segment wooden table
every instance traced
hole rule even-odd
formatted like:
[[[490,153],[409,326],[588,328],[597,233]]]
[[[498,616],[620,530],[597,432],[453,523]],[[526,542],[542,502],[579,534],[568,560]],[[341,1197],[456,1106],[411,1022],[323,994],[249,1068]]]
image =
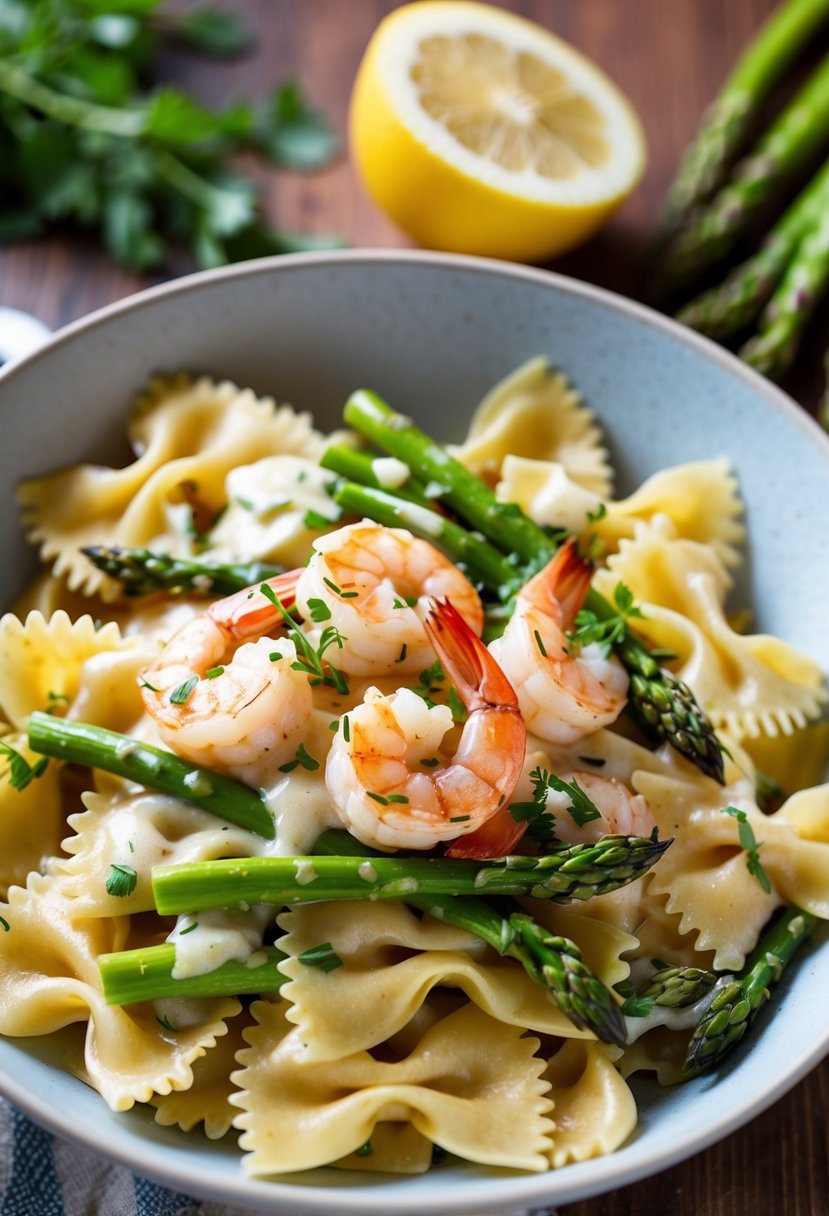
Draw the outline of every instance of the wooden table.
[[[515,0],[502,4],[546,24],[601,64],[626,92],[644,121],[650,149],[650,165],[643,185],[603,233],[589,245],[554,264],[555,269],[640,299],[644,297],[642,268],[648,239],[680,152],[739,49],[774,4],[769,0]],[[827,1216],[829,1212],[829,1139],[825,1113],[829,1108],[829,1064],[827,1060],[772,1108],[716,1146],[658,1176],[615,1193],[561,1208],[559,1216],[739,1216]],[[344,133],[349,90],[362,50],[378,20],[397,5],[390,0],[238,0],[229,6],[243,12],[260,35],[256,54],[238,62],[216,63],[180,56],[165,63],[170,75],[214,103],[259,95],[277,78],[295,76]],[[0,250],[0,303],[28,310],[55,328],[148,284],[116,267],[91,242],[56,238]],[[365,199],[346,156],[336,166],[312,178],[272,172],[262,175],[268,207],[285,227],[342,234],[353,246],[400,247],[408,243]],[[826,311],[815,323],[798,366],[786,386],[806,408],[813,412],[822,388],[821,355],[829,343]]]

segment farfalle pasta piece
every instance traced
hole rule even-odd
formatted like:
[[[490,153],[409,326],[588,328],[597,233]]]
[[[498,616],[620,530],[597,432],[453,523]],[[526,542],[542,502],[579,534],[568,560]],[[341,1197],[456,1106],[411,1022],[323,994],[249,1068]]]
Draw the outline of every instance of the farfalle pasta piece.
[[[234,998],[189,1002],[187,1018],[177,1029],[161,1025],[152,1003],[123,1008],[108,1005],[102,993],[96,956],[140,943],[128,942],[130,923],[127,917],[89,919],[72,917],[70,905],[53,879],[34,875],[26,888],[12,888],[7,905],[0,906],[0,1033],[15,1036],[45,1035],[71,1023],[88,1021],[83,1064],[84,1076],[113,1110],[128,1110],[136,1101],[148,1101],[153,1094],[188,1088],[193,1083],[192,1064],[226,1032],[225,1019],[239,1012],[240,1003]]]
[[[610,495],[613,475],[600,429],[592,412],[584,405],[580,395],[561,372],[553,368],[545,358],[537,357],[528,361],[494,387],[477,408],[464,443],[449,450],[472,472],[494,479],[499,476],[503,461],[509,455],[560,462],[573,481],[604,498]]]
[[[256,837],[243,829],[224,823],[214,815],[183,800],[158,793],[143,791],[131,793],[117,787],[105,793],[87,792],[81,797],[86,810],[69,816],[68,823],[75,833],[62,842],[69,859],[58,864],[56,879],[65,898],[71,901],[72,916],[106,917],[154,910],[150,873],[154,865],[208,861],[224,857],[246,857],[256,852]],[[135,887],[128,895],[116,897],[107,893],[105,881],[112,864],[128,864],[136,873]]]
[[[30,539],[40,547],[41,557],[71,588],[112,600],[120,595],[120,585],[102,574],[81,552],[84,547],[98,545],[155,547],[180,554],[189,552],[193,532],[204,532],[225,505],[225,477],[231,469],[278,452],[318,457],[326,440],[311,426],[310,417],[226,381],[217,383],[205,376],[193,381],[183,376],[154,381],[138,403],[128,430],[136,460],[123,469],[86,465],[23,482],[18,493],[22,516]]]
[[[58,766],[48,764],[40,776],[21,789],[13,788],[10,778],[10,766],[7,756],[0,752],[0,899],[5,899],[10,887],[24,885],[29,872],[42,870],[46,863],[46,859],[59,852],[61,839],[65,830],[64,805]],[[14,749],[30,766],[42,759],[29,750],[26,735],[0,729],[0,742]],[[31,824],[37,822],[37,832],[32,832]]]
[[[19,730],[25,729],[29,715],[34,711],[58,708],[63,712],[80,695],[87,665],[98,657],[110,652],[128,651],[139,659],[140,644],[136,640],[123,638],[117,625],[110,623],[97,628],[92,616],[85,616],[74,622],[63,612],[57,612],[48,620],[38,612],[31,612],[23,622],[10,613],[0,618],[0,706],[7,720]],[[136,705],[141,705],[134,680],[131,686],[112,685],[108,692],[109,699],[120,693]],[[110,725],[99,720],[96,725]]]
[[[533,918],[554,934],[572,939],[580,950],[586,963],[609,989],[628,978],[630,970],[629,963],[622,957],[635,948],[636,938],[615,924],[606,922],[591,915],[589,900],[583,907],[577,904],[565,907],[542,901],[528,899],[520,901]]]
[[[151,1101],[156,1110],[155,1122],[162,1126],[177,1126],[187,1133],[199,1125],[203,1125],[204,1133],[211,1140],[220,1139],[230,1131],[236,1111],[229,1102],[229,1095],[235,1089],[229,1077],[237,1066],[237,1053],[245,1047],[243,1031],[250,1023],[250,1016],[244,1011],[227,1021],[227,1032],[193,1064],[193,1083],[189,1088],[152,1096]]]
[[[431,1167],[433,1156],[433,1144],[409,1123],[377,1122],[374,1127],[370,1140],[356,1151],[333,1163],[336,1168],[361,1171],[415,1175],[424,1173]]]
[[[550,1126],[546,1083],[540,1078],[545,1062],[534,1054],[539,1042],[517,1028],[497,1022],[470,1003],[444,1018],[426,1032],[416,1049],[400,1060],[379,1060],[361,1051],[330,1062],[310,1062],[301,1029],[289,1027],[283,1004],[257,1002],[252,1008],[258,1023],[244,1034],[250,1046],[239,1053],[240,1068],[232,1077],[241,1090],[230,1098],[242,1111],[233,1122],[242,1132],[239,1145],[245,1150],[244,1168],[251,1174],[287,1173],[312,1168],[346,1157],[370,1140],[376,1123],[407,1121],[426,1138],[464,1159],[488,1165],[536,1171],[547,1168]]]
[[[666,912],[680,914],[679,933],[695,933],[697,950],[713,950],[715,970],[739,970],[775,907],[784,902],[796,903],[820,918],[829,918],[829,786],[795,794],[776,814],[765,816],[757,808],[748,781],[724,788],[705,779],[693,784],[642,773],[634,779],[636,788],[645,795],[662,832],[672,832],[675,842],[651,871],[650,891],[666,898]],[[739,819],[733,812],[744,813],[759,846],[757,856],[772,888],[767,892],[757,874],[749,869],[750,858],[739,837]]]
[[[550,1153],[550,1162],[553,1168],[614,1152],[634,1130],[637,1120],[637,1106],[632,1092],[617,1070],[610,1056],[617,1057],[619,1052],[599,1043],[568,1040],[549,1060],[544,1076],[551,1086],[554,1128]]]
[[[280,968],[290,978],[281,993],[290,1004],[286,1017],[299,1027],[309,1061],[331,1060],[383,1044],[410,1022],[430,993],[439,986],[459,989],[495,1020],[561,1037],[586,1037],[590,1032],[577,1030],[513,959],[502,959],[471,934],[427,917],[420,920],[405,904],[360,902],[355,904],[327,903],[297,907],[278,918],[285,931],[279,945],[290,957]],[[300,955],[322,942],[329,943],[343,964],[328,972],[301,962]]]
[[[740,519],[744,510],[731,464],[725,459],[694,462],[659,471],[646,480],[627,499],[604,500],[572,479],[560,463],[507,455],[495,493],[501,502],[516,502],[537,522],[599,539],[610,553],[616,551],[621,540],[634,537],[636,525],[662,514],[669,516],[679,537],[711,545],[726,566],[737,565],[746,531]]]
[[[744,636],[734,631],[725,615],[724,602],[730,581],[724,566],[711,547],[678,538],[668,517],[658,516],[648,524],[639,524],[634,540],[621,542],[619,552],[608,559],[608,569],[598,571],[593,582],[598,590],[610,598],[619,580],[629,586],[646,619],[638,624],[651,643],[678,655],[674,672],[689,685],[716,728],[723,728],[738,739],[760,735],[789,734],[818,716],[828,697],[819,665],[782,640],[762,634]]]
[[[624,1080],[638,1072],[654,1073],[660,1085],[669,1086],[681,1083],[685,1078],[682,1071],[691,1034],[691,1030],[679,1031],[662,1026],[657,1026],[647,1032],[627,1047],[616,1066]]]

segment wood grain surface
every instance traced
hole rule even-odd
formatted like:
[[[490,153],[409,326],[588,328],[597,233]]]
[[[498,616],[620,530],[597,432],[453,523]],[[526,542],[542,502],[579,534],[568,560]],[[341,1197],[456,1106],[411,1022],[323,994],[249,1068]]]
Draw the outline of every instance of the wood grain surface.
[[[502,5],[542,22],[581,49],[603,67],[625,91],[643,119],[650,151],[649,169],[641,187],[597,239],[550,266],[638,299],[647,299],[647,252],[665,190],[682,150],[741,47],[773,6],[773,0],[508,0]],[[827,1060],[765,1113],[708,1150],[645,1182],[559,1209],[562,1216],[829,1216],[829,1142],[825,1112],[829,1109],[829,1064]],[[378,20],[397,5],[387,0],[239,0],[225,5],[244,13],[258,34],[257,51],[241,60],[216,63],[181,54],[165,60],[163,72],[214,103],[262,95],[277,78],[295,77],[345,136],[348,97],[359,58]],[[183,260],[153,279],[140,279],[116,267],[92,241],[69,235],[0,249],[0,303],[32,312],[53,328],[191,266]],[[338,233],[354,247],[404,247],[408,242],[365,199],[343,145],[343,156],[330,170],[308,177],[258,170],[270,214],[287,228]],[[799,362],[784,387],[808,410],[813,412],[823,388],[822,356],[829,342],[826,308],[815,319]]]

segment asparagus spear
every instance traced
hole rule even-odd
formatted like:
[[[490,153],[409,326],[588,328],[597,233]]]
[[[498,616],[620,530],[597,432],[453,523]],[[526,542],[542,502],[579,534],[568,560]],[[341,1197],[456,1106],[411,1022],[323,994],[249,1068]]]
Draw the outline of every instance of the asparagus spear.
[[[376,393],[361,389],[350,397],[345,408],[345,421],[383,449],[405,462],[422,482],[443,485],[442,500],[504,554],[514,557],[526,567],[520,577],[546,563],[556,551],[557,541],[513,504],[499,504],[491,490],[404,416],[395,413]],[[626,630],[614,649],[631,675],[629,711],[649,736],[660,742],[666,740],[708,775],[723,781],[723,757],[713,729],[688,688],[660,666],[645,644]],[[458,561],[467,550],[461,548],[455,533],[430,522],[423,528],[416,512],[399,503],[396,522],[405,521],[410,530],[444,547]],[[366,515],[375,511],[384,522],[391,518],[394,495],[385,494],[382,504],[373,502],[377,493],[359,495],[350,484],[348,490],[352,510],[359,501]],[[617,617],[616,609],[591,587],[584,604],[600,621]],[[515,580],[502,584],[503,594],[514,592]],[[342,487],[336,498],[344,506]]]
[[[711,991],[717,980],[716,974],[696,967],[686,966],[684,967],[666,967],[655,973],[637,993],[637,998],[647,1000],[660,1007],[683,1008],[694,1004]]]
[[[683,1075],[691,1077],[717,1065],[740,1040],[765,1002],[770,998],[770,986],[778,982],[785,967],[799,946],[808,939],[817,922],[816,917],[792,905],[784,909],[762,936],[743,970],[717,990],[692,1035],[683,1067]]]
[[[570,845],[541,857],[513,856],[480,862],[440,857],[417,858],[392,856],[259,857],[221,860],[154,867],[153,888],[157,912],[162,915],[193,912],[208,908],[260,903],[286,904],[345,899],[399,899],[414,895],[525,895],[566,905],[620,888],[642,876],[663,854],[671,842],[647,837],[607,835],[594,844]]]
[[[570,939],[552,934],[527,915],[510,899],[500,900],[497,908],[482,898],[472,896],[426,895],[406,893],[405,902],[441,920],[471,932],[489,944],[500,954],[517,959],[533,981],[542,987],[562,1011],[577,1027],[591,1030],[603,1041],[624,1045],[626,1034],[624,1020],[611,992],[586,965],[577,946]],[[315,853],[326,855],[354,856],[364,851],[362,846],[346,832],[327,832],[316,842]]]
[[[722,283],[701,294],[679,311],[678,319],[692,328],[720,341],[730,338],[753,323],[781,280],[805,236],[829,210],[829,162],[828,160],[770,231],[757,253],[731,271]]]
[[[789,0],[775,11],[744,51],[715,100],[707,111],[697,135],[686,151],[668,194],[663,223],[667,230],[674,230],[723,183],[730,164],[743,146],[755,115],[790,65],[829,17],[829,6],[825,0]]]
[[[95,546],[82,549],[83,553],[100,569],[112,578],[122,582],[126,596],[134,597],[162,590],[172,594],[226,595],[267,580],[283,572],[283,568],[260,562],[244,563],[217,563],[180,558],[142,548],[128,548],[112,546]]]
[[[257,792],[242,783],[189,763],[169,752],[101,727],[67,720],[37,710],[29,718],[29,746],[34,752],[74,763],[101,769],[137,783],[184,799],[266,839],[273,839],[275,834],[273,817]]]
[[[781,283],[760,318],[757,334],[747,341],[739,351],[740,358],[771,379],[779,379],[791,364],[798,350],[803,333],[818,303],[829,285],[829,211],[824,203],[824,211],[815,227],[803,237]]]
[[[344,445],[334,444],[327,449],[320,460],[321,467],[330,470],[346,481],[351,481],[380,490],[394,488],[399,497],[429,508],[433,507],[433,501],[426,495],[420,482],[409,476],[398,486],[392,487],[379,481],[375,467],[375,457],[369,452]]]
[[[173,997],[211,998],[278,991],[286,979],[278,967],[286,956],[275,947],[265,948],[265,958],[251,966],[247,961],[229,961],[209,972],[188,978],[174,979],[172,973],[175,962],[175,946],[171,943],[99,955],[97,959],[105,997],[109,1004],[120,1005]]]
[[[751,153],[736,166],[729,181],[700,214],[681,231],[665,255],[664,276],[678,285],[702,272],[728,255],[763,206],[785,185],[795,178],[826,145],[829,132],[829,59],[828,55],[799,92],[761,138]]]

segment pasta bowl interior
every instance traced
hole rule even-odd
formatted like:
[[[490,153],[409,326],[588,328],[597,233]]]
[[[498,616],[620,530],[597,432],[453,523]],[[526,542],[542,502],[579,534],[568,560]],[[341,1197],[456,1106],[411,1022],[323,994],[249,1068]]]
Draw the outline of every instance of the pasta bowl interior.
[[[11,607],[35,577],[36,555],[23,534],[16,495],[21,478],[38,488],[23,495],[29,530],[51,531],[53,558],[66,577],[84,583],[55,536],[98,494],[110,531],[130,513],[132,536],[152,534],[135,516],[141,478],[106,504],[95,473],[83,485],[60,483],[58,499],[44,505],[42,477],[80,462],[116,469],[156,458],[187,412],[173,412],[163,439],[139,428],[131,454],[123,441],[128,410],[152,377],[184,371],[211,378],[229,398],[234,384],[310,412],[323,433],[341,428],[344,402],[356,389],[371,389],[439,441],[462,445],[474,410],[494,386],[519,370],[521,392],[554,384],[557,403],[575,389],[594,418],[559,440],[560,453],[569,448],[578,508],[605,543],[627,555],[621,573],[638,570],[630,549],[638,526],[640,550],[656,530],[677,543],[657,553],[651,577],[670,586],[672,554],[705,542],[717,555],[696,581],[708,588],[698,604],[729,600],[714,632],[737,666],[761,661],[767,679],[753,701],[722,715],[740,759],[745,735],[819,718],[823,699],[816,673],[829,670],[825,607],[829,585],[829,531],[814,524],[829,517],[829,442],[791,401],[716,347],[641,307],[554,275],[497,263],[425,254],[351,252],[271,259],[185,279],[141,294],[67,328],[0,377],[4,441],[0,449],[1,602]],[[448,1160],[411,1176],[327,1167],[269,1176],[244,1172],[234,1133],[216,1141],[154,1121],[155,1107],[143,1102],[115,1112],[83,1080],[82,1027],[26,990],[32,1021],[15,1037],[0,1037],[0,1090],[41,1123],[186,1193],[264,1210],[299,1212],[491,1212],[566,1202],[629,1183],[702,1149],[767,1107],[829,1050],[824,998],[829,942],[820,924],[774,991],[774,1004],[717,1070],[668,1088],[639,1072],[629,1080],[637,1110],[614,1152],[595,1155],[607,1128],[571,1148],[562,1167],[550,1170]],[[463,1086],[407,1075],[419,1143],[467,1118]],[[826,906],[828,819],[825,794],[800,812],[803,831],[789,850],[822,896]],[[774,845],[738,837],[735,813],[729,857],[754,901],[767,897],[756,872],[774,868]],[[511,441],[520,448],[515,494],[524,493],[545,454],[543,396],[541,413],[526,415]],[[477,1062],[502,1050],[495,1029],[481,1030],[474,1001],[453,1010],[459,1044],[480,1037]],[[785,750],[782,766],[810,764],[819,781],[818,749],[826,742],[820,724],[805,732],[804,751]],[[108,1031],[126,1071],[146,1040],[119,1025]],[[618,1104],[605,1057],[592,1099],[601,1119]],[[653,483],[637,507],[615,508],[661,470],[681,465],[704,471]],[[41,969],[72,984],[92,983],[84,964],[49,961]],[[527,1084],[528,1138],[538,1135],[541,1087],[536,1072]],[[746,906],[719,898],[718,915],[739,934]],[[4,641],[3,662],[19,663],[28,642],[19,633]],[[144,397],[144,418],[175,381],[167,380]],[[25,832],[40,831],[35,779]],[[48,877],[29,884],[49,916]],[[8,960],[0,986],[6,1006],[15,1001]],[[370,1085],[386,1084],[394,1065],[384,1056]],[[100,937],[104,950],[123,949],[126,931]],[[506,1106],[495,1130],[505,1138],[514,1116]],[[221,425],[197,410],[190,428]],[[577,1078],[558,1078],[560,1106]],[[511,1032],[505,1060],[528,1041]],[[95,544],[93,521],[77,532],[85,544]],[[47,672],[40,695],[59,704]],[[704,663],[699,684],[717,704]],[[166,504],[191,509],[185,491]],[[254,1041],[247,1038],[248,1089]],[[77,644],[58,637],[56,654]],[[82,997],[94,1012],[103,999]],[[209,477],[204,463],[190,481]],[[762,755],[773,769],[778,750]],[[600,584],[611,598],[615,578]],[[600,476],[612,467],[614,487]]]

